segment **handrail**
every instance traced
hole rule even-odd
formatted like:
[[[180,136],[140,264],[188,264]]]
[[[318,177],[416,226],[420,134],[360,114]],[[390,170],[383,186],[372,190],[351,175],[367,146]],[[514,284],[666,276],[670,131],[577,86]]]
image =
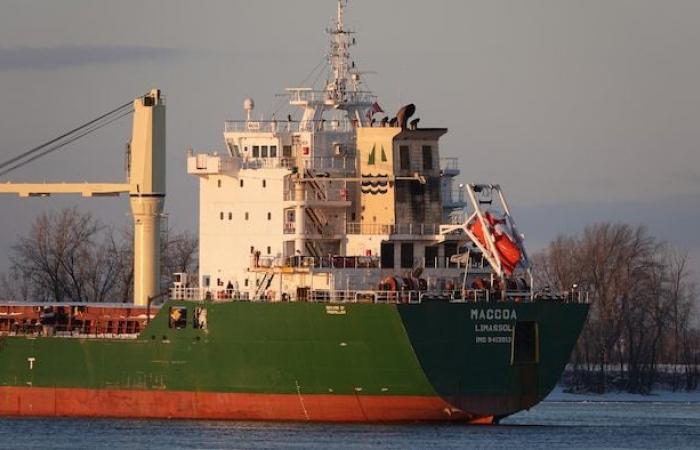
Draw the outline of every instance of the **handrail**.
[[[419,304],[425,301],[441,300],[456,303],[486,303],[510,301],[526,303],[538,301],[555,301],[567,303],[588,303],[588,293],[581,291],[569,292],[557,294],[545,293],[538,293],[533,296],[530,291],[515,290],[495,291],[486,289],[446,290],[432,290],[424,291],[410,290],[392,291],[370,290],[346,290],[310,289],[287,295],[283,298],[276,293],[271,297],[268,293],[258,298],[251,297],[248,292],[243,292],[233,289],[191,288],[172,287],[171,292],[171,298],[175,300],[206,301],[224,302],[229,301],[273,302],[280,301],[322,303],[360,303]]]
[[[301,121],[295,120],[290,121],[286,120],[225,120],[224,133],[271,133],[294,132],[330,131],[341,132],[349,132],[358,127],[353,121],[345,119],[339,120],[305,120]]]
[[[440,160],[440,168],[443,170],[449,170],[454,171],[459,170],[458,159],[457,157],[441,157]]]
[[[5,329],[0,329],[0,337],[5,336],[31,336],[85,338],[120,339],[136,339],[141,331],[145,328],[147,324],[145,318],[140,320],[118,321],[110,327],[101,322],[88,325],[84,324],[77,325],[75,324],[70,325],[66,324],[50,325],[43,324],[39,322],[29,323],[22,323],[16,322],[11,324]],[[125,324],[123,328],[119,326],[118,322],[122,322]],[[133,323],[130,331],[127,322]]]
[[[355,170],[357,160],[353,157],[319,156],[298,159],[294,157],[259,157],[255,158],[251,157],[233,157],[239,160],[241,168],[246,169],[267,169],[274,168],[291,169],[295,168],[304,170],[335,171],[340,171],[351,172]]]
[[[412,235],[438,235],[440,230],[440,224],[420,223],[398,223],[392,224],[370,223],[363,223],[355,222],[346,224],[346,234],[393,235],[399,234]]]

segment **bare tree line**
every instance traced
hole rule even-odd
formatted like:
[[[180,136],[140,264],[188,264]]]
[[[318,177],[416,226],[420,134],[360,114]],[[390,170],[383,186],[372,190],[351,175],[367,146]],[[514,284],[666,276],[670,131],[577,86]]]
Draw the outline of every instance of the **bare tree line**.
[[[669,384],[672,389],[694,390],[698,387],[700,360],[700,333],[697,320],[697,291],[689,271],[687,253],[678,250],[650,235],[643,226],[634,227],[620,223],[602,223],[586,227],[581,234],[574,236],[560,236],[534,257],[536,276],[539,286],[548,285],[555,289],[568,290],[575,286],[590,293],[591,308],[588,321],[579,339],[571,361],[573,369],[569,382],[571,389],[599,392],[615,389],[636,393],[648,393],[659,383]]]
[[[133,289],[133,236],[131,226],[119,231],[106,226],[87,212],[82,212],[75,208],[67,208],[57,211],[45,213],[37,217],[26,234],[19,237],[19,242],[12,247],[10,255],[11,266],[8,272],[0,276],[0,300],[44,302],[131,302]],[[168,230],[161,242],[161,259],[162,285],[166,287],[173,272],[196,273],[197,267],[198,239],[188,231],[178,233]]]

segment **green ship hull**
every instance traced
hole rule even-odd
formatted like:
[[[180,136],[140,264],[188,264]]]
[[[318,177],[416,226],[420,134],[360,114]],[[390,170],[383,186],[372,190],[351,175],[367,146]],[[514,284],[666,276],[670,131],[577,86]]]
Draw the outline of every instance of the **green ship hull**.
[[[247,420],[384,421],[455,420],[487,424],[536,404],[554,388],[565,366],[587,316],[588,304],[549,301],[480,303],[428,301],[417,304],[354,304],[168,301],[136,339],[41,336],[0,336],[0,415],[75,416],[222,419]],[[186,307],[182,328],[173,327],[170,311]],[[198,328],[192,318],[202,310],[206,309],[206,327]]]

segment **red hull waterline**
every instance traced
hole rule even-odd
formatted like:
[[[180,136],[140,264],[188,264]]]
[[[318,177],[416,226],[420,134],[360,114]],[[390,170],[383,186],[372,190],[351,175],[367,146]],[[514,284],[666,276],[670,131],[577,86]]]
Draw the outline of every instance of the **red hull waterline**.
[[[434,396],[397,396],[258,394],[169,391],[121,390],[99,389],[18,387],[0,387],[0,416],[101,417],[124,418],[233,420],[347,422],[459,421],[477,424],[489,424],[494,422],[493,416],[474,416],[452,407],[441,398]]]

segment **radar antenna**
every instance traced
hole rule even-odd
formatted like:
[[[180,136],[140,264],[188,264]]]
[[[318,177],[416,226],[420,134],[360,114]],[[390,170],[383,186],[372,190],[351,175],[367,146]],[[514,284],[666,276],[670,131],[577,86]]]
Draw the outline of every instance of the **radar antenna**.
[[[354,44],[354,39],[349,38],[353,32],[345,29],[344,24],[344,10],[347,5],[347,0],[338,0],[337,17],[333,26],[327,30],[331,37],[329,60],[331,72],[330,77],[326,84],[326,90],[330,99],[337,104],[341,104],[347,102],[347,90],[353,64],[350,58],[349,47]],[[356,83],[353,83],[353,90],[356,90]]]

